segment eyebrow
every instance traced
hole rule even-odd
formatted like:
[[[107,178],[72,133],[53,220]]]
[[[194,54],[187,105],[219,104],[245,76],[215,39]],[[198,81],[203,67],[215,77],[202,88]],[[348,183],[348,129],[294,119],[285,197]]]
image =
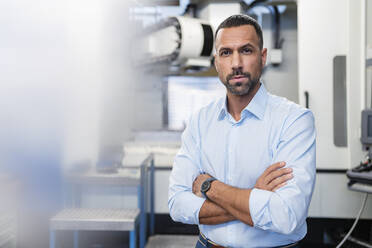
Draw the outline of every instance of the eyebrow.
[[[238,50],[240,50],[246,48],[246,47],[255,48],[251,43],[247,43],[238,48]],[[232,50],[231,48],[227,47],[222,47],[217,51],[219,52],[223,50]]]

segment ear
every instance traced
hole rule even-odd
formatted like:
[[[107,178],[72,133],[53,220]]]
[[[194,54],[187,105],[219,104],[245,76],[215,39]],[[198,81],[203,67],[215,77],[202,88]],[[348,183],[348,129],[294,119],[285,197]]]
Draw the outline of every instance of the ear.
[[[267,48],[263,48],[261,54],[262,68],[266,65],[267,55]]]

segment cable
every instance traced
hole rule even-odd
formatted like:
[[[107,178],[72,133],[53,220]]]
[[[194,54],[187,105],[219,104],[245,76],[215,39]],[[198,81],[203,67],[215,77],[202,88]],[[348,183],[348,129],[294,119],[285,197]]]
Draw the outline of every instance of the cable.
[[[368,193],[366,193],[364,197],[364,199],[362,205],[356,218],[352,226],[349,231],[345,236],[341,242],[336,246],[336,248],[340,248],[349,237],[353,231],[363,211],[365,207],[366,202],[368,197]]]
[[[269,0],[255,0],[250,4],[248,4],[244,1],[246,0],[241,0],[240,3],[241,7],[242,7],[244,12],[246,13],[251,9],[254,7],[261,5],[265,4],[264,3],[268,1]]]
[[[275,28],[274,37],[275,37],[274,46],[276,49],[281,49],[280,32],[280,14],[277,6],[273,6],[274,18],[274,24]]]
[[[348,239],[350,241],[364,247],[371,248],[372,248],[372,245],[369,244],[363,241],[350,236]]]
[[[258,6],[263,6],[269,9],[272,17],[273,18],[274,32],[274,43],[273,45],[275,49],[281,49],[284,41],[285,40],[280,38],[280,32],[281,16],[277,6],[270,6],[264,5],[269,1],[267,0],[254,0],[251,4],[247,4],[244,0],[240,0],[240,4],[244,12],[247,13],[251,9]]]
[[[248,4],[248,9],[250,9],[263,3],[267,2],[269,0],[257,0],[253,1],[249,6]]]
[[[191,16],[192,18],[196,18],[196,16],[197,4],[195,4],[189,3],[186,7],[184,13],[183,12],[182,16],[188,15],[191,10]]]

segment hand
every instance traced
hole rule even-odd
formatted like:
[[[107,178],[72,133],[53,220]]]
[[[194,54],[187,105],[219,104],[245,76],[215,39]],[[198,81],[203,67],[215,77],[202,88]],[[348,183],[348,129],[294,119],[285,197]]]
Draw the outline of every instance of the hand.
[[[194,194],[200,197],[201,197],[205,198],[204,197],[200,190],[201,190],[201,186],[204,181],[209,178],[211,178],[212,177],[208,174],[201,174],[194,180],[192,188]]]
[[[273,192],[279,188],[284,186],[288,180],[292,179],[293,177],[292,171],[294,171],[290,168],[282,168],[284,167],[286,163],[284,162],[278,162],[268,167],[263,173],[257,180],[255,185],[254,188],[271,191]]]

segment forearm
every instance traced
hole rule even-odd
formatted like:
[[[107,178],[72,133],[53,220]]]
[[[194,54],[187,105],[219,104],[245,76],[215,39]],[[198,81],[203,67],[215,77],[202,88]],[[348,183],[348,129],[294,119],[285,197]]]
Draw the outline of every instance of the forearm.
[[[200,224],[213,225],[220,224],[231,221],[236,219],[235,217],[230,214],[224,209],[218,205],[214,203],[209,200],[206,200],[203,204],[200,210],[199,215],[199,222]]]
[[[253,222],[250,214],[249,207],[249,200],[251,189],[241,189],[230,186],[218,181],[213,182],[213,186],[207,193],[207,195],[210,200],[235,218],[253,227]]]
[[[200,224],[209,225],[216,225],[232,221],[237,219],[235,217],[229,214],[227,214],[225,215],[216,216],[212,217],[208,217],[200,218],[199,221]]]
[[[230,186],[212,178],[209,174],[200,174],[193,183],[193,193],[203,198],[202,192],[206,193],[208,199],[220,207],[219,211],[226,211],[230,215],[248,225],[252,226],[254,225],[252,216],[257,216],[257,211],[252,214],[251,213],[250,203],[252,203],[251,196],[252,189],[242,189]],[[293,177],[291,168],[282,168],[286,165],[284,161],[278,162],[268,167],[264,172],[257,180],[254,188],[260,189],[271,194],[278,189],[282,187]],[[265,201],[259,201],[255,200],[252,207],[258,208],[269,201],[271,199],[267,197]],[[221,212],[222,215],[226,213]],[[202,215],[201,215],[201,217],[207,217]],[[199,222],[200,220],[200,214],[199,216]]]

